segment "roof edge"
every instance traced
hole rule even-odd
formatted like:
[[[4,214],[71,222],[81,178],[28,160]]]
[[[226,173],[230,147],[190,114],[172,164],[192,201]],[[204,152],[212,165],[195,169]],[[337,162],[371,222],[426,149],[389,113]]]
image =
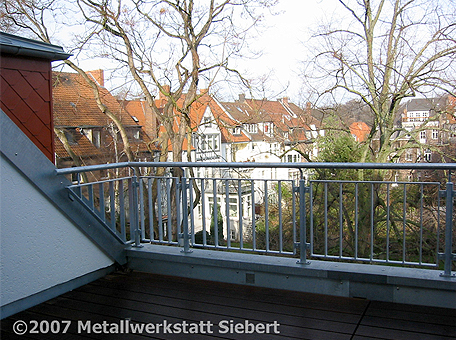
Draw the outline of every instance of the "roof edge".
[[[73,54],[65,53],[62,47],[55,45],[10,34],[2,32],[0,32],[0,53],[9,55],[39,58],[53,61],[66,60]]]

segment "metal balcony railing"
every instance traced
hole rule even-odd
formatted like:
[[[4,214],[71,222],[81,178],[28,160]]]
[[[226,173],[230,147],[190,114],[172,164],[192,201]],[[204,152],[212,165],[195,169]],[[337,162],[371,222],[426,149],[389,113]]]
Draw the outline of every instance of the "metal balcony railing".
[[[456,164],[297,163],[204,163],[204,168],[219,168],[224,177],[189,176],[189,169],[201,169],[201,163],[149,163],[130,162],[123,163],[61,169],[56,170],[59,174],[104,173],[117,169],[117,176],[124,171],[125,176],[98,180],[95,174],[93,182],[83,183],[79,180],[68,188],[72,198],[79,201],[109,229],[115,237],[138,248],[145,242],[183,246],[183,252],[190,252],[195,247],[298,257],[298,263],[307,264],[311,258],[338,261],[348,261],[408,266],[443,267],[443,276],[451,276],[454,270],[456,234],[454,230],[454,189],[450,173],[456,169]],[[299,180],[250,178],[250,172],[243,170],[257,168],[299,169],[301,176]],[[389,181],[383,179],[404,172],[445,171],[446,184],[435,181]],[[182,170],[179,177],[166,170],[162,176],[156,175],[159,168]],[[352,171],[350,176],[340,170]],[[378,181],[368,177],[383,178]]]

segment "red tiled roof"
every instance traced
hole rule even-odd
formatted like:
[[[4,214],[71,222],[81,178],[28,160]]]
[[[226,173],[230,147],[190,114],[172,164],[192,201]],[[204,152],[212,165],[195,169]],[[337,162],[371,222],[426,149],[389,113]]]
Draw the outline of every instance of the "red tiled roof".
[[[53,76],[54,85],[53,92],[54,125],[58,127],[98,126],[99,127],[109,125],[110,119],[102,113],[96,103],[94,94],[92,89],[79,74],[73,73],[55,72]],[[110,110],[113,114],[117,115],[125,126],[136,126],[138,125],[105,87],[98,87],[102,101]]]
[[[357,141],[362,142],[366,140],[367,139],[367,135],[369,134],[371,129],[370,128],[366,123],[362,122],[355,122],[350,125],[350,133],[355,136]]]
[[[75,134],[75,143],[71,145],[71,150],[78,156],[82,158],[87,157],[98,157],[102,155],[102,152],[93,145],[84,134]],[[70,158],[70,156],[57,136],[55,136],[55,152],[58,158]]]

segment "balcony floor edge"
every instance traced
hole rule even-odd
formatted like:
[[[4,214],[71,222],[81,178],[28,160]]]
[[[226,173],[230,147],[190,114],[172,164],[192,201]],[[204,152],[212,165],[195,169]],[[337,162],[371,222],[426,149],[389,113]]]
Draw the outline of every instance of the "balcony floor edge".
[[[184,253],[178,247],[144,244],[144,247],[127,249],[128,265],[130,269],[151,273],[237,284],[345,297],[365,298],[370,300],[449,308],[456,308],[456,278],[441,277],[439,270],[391,267],[376,265],[334,262],[313,260],[307,265],[298,264],[297,259],[272,256],[198,249],[192,249],[192,253]]]

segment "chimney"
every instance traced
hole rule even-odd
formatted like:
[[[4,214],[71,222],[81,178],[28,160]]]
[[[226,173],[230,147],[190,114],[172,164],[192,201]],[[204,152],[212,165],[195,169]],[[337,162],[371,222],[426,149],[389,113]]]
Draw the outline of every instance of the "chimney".
[[[306,104],[306,111],[308,115],[311,115],[311,104],[312,103],[308,102]]]
[[[87,73],[91,75],[98,84],[99,86],[104,87],[104,71],[101,69],[97,69],[99,70],[88,71]]]
[[[282,100],[283,104],[288,105],[289,103],[288,102],[289,98],[287,97],[283,97]]]
[[[207,94],[208,96],[209,92],[209,89],[205,88],[207,89],[201,89],[200,92],[201,95],[206,95]]]
[[[239,94],[239,102],[241,102],[241,103],[245,102],[245,94]]]

